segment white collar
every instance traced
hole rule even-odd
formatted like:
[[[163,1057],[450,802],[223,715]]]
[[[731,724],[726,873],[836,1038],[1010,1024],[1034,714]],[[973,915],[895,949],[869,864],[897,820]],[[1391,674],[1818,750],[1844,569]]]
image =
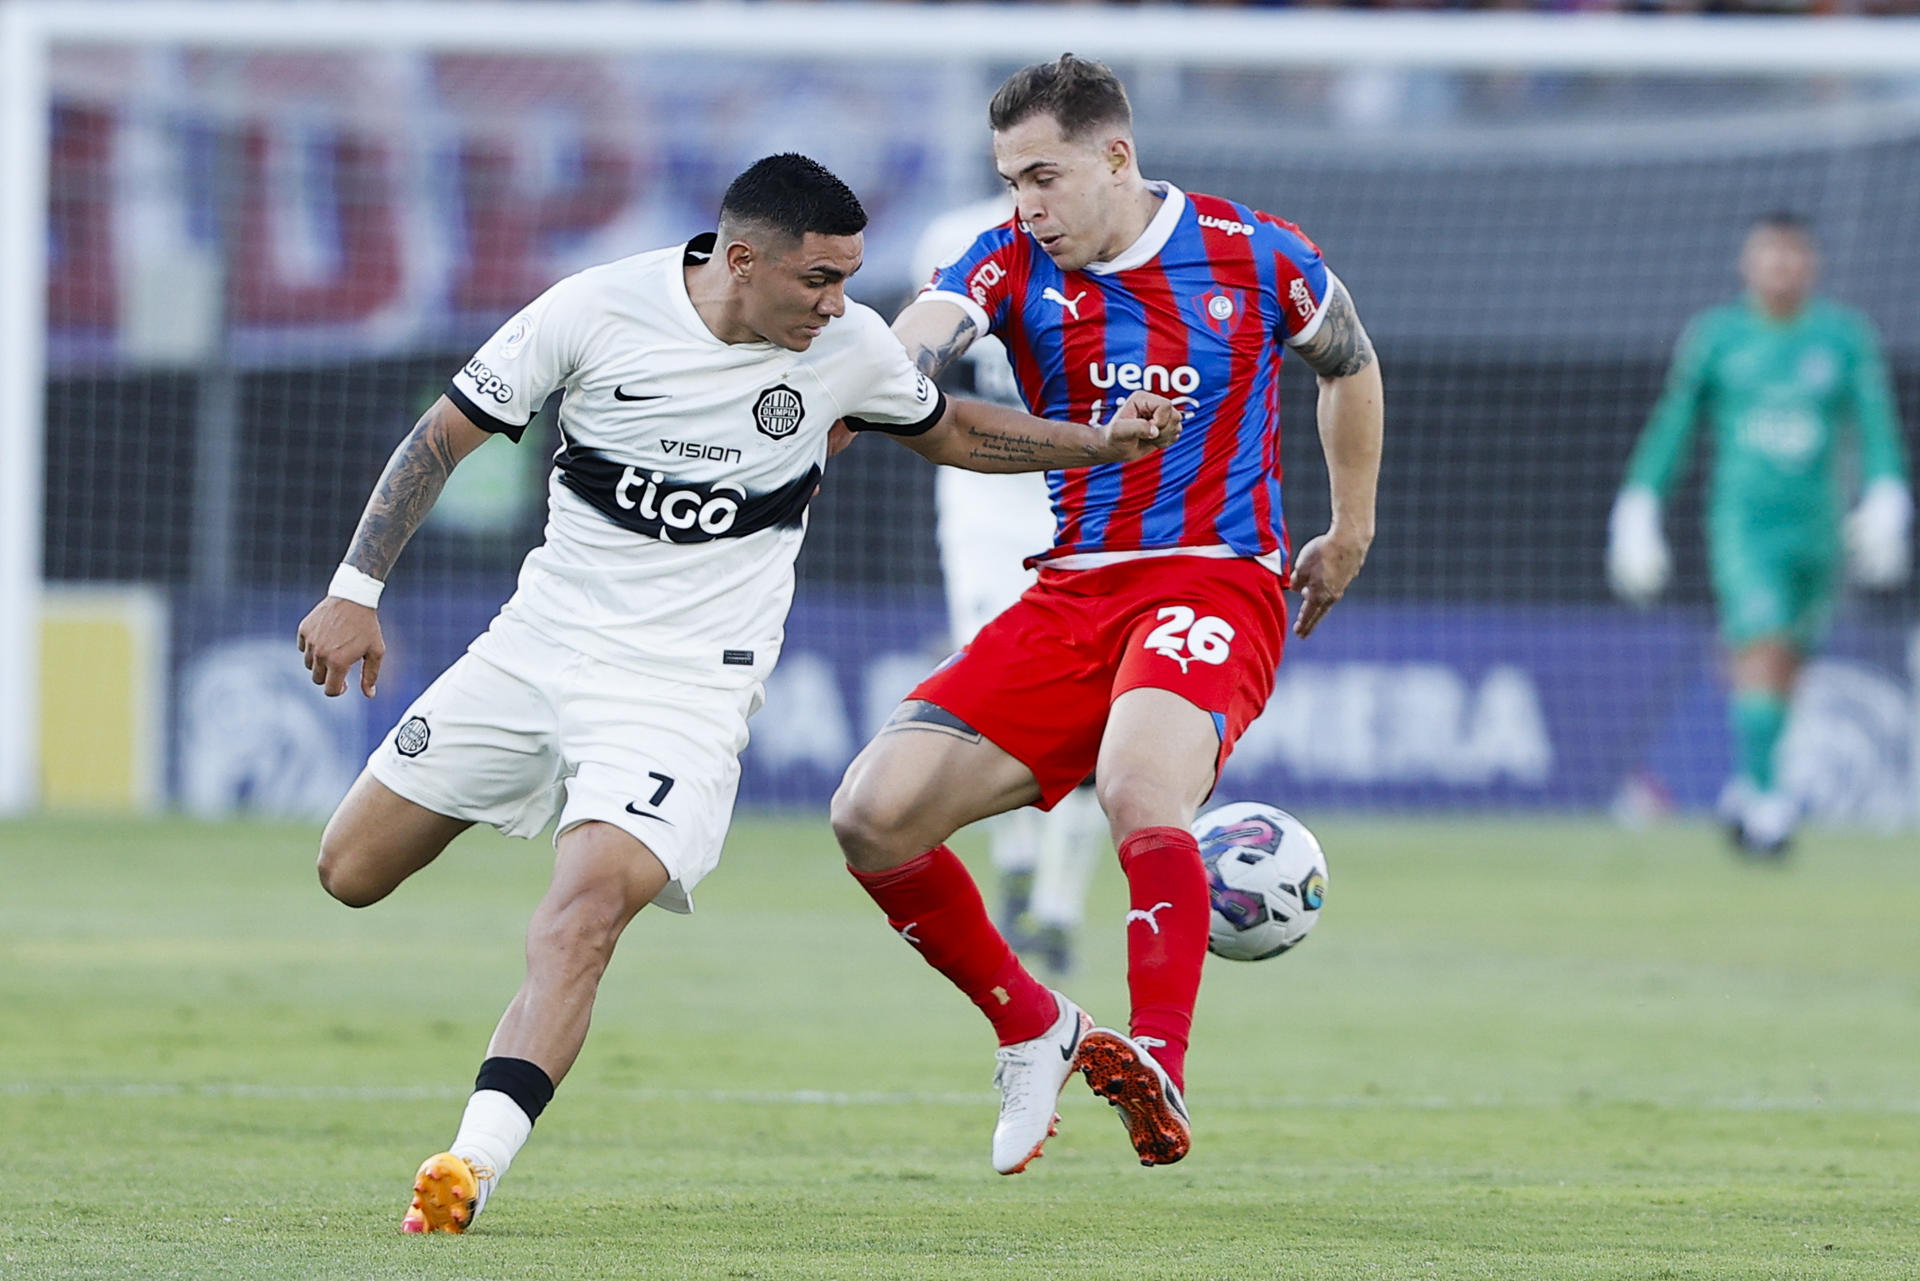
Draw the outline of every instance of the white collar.
[[[1129,247],[1111,261],[1090,263],[1083,269],[1090,274],[1107,275],[1138,268],[1149,262],[1165,247],[1185,209],[1186,199],[1182,191],[1167,181],[1148,181],[1147,187],[1163,196],[1163,203],[1142,233]]]

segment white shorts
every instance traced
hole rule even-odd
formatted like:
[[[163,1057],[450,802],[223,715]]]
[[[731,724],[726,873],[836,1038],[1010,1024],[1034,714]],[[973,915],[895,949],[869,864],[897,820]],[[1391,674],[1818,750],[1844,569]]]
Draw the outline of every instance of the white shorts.
[[[1023,566],[1023,558],[1048,550],[1055,529],[1043,473],[983,474],[944,466],[936,472],[937,536],[948,608],[952,644],[963,647],[983,625],[1012,605],[1037,577]]]
[[[493,826],[508,836],[532,837],[558,815],[557,835],[582,822],[603,821],[630,833],[659,858],[672,879],[654,902],[677,913],[692,911],[691,890],[718,862],[737,793],[740,753],[748,743],[747,719],[761,704],[761,686],[725,689],[694,685],[607,664],[559,645],[508,619],[499,620],[420,696],[367,761],[371,774],[396,794],[441,815]]]

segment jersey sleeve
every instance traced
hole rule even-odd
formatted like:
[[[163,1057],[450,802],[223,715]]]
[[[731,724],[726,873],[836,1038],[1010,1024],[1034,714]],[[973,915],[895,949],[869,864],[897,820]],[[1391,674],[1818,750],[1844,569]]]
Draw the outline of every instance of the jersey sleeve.
[[[842,418],[849,430],[874,431],[903,436],[921,435],[932,428],[946,412],[946,398],[936,385],[916,368],[903,346],[877,314],[865,312],[859,316],[860,340],[852,373],[853,392],[841,402]]]
[[[564,385],[580,364],[577,337],[581,324],[579,277],[570,277],[555,284],[499,329],[452,378],[446,396],[477,426],[517,442],[550,395]]]
[[[1312,339],[1321,326],[1335,278],[1325,264],[1320,249],[1299,227],[1282,219],[1254,211],[1254,252],[1267,258],[1272,264],[1278,322],[1273,333],[1276,339],[1290,346],[1298,346]]]
[[[1708,373],[1713,351],[1713,316],[1710,312],[1691,321],[1678,340],[1664,389],[1630,458],[1623,487],[1642,487],[1663,498],[1680,472],[1703,409],[1708,387]]]
[[[980,336],[998,332],[1012,312],[1018,230],[1010,223],[989,229],[977,236],[965,250],[935,270],[919,299],[935,298],[958,303],[973,321]]]
[[[1863,315],[1850,316],[1849,396],[1852,420],[1860,445],[1862,478],[1865,483],[1886,479],[1908,484],[1907,466],[1889,377],[1874,326]]]

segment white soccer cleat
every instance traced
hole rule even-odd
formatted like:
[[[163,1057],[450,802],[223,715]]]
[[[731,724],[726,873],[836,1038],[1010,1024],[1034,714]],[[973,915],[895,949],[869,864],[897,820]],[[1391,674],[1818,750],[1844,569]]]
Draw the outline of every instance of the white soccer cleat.
[[[994,1083],[1001,1093],[1001,1106],[992,1141],[993,1166],[999,1174],[1021,1173],[1041,1152],[1046,1140],[1058,1131],[1057,1103],[1066,1083],[1076,1069],[1081,1039],[1093,1025],[1089,1015],[1061,994],[1054,992],[1061,1014],[1042,1036],[997,1049]]]
[[[1779,858],[1785,855],[1797,829],[1800,817],[1800,805],[1793,795],[1780,792],[1758,793],[1746,807],[1742,823],[1743,847],[1750,856],[1761,858]]]

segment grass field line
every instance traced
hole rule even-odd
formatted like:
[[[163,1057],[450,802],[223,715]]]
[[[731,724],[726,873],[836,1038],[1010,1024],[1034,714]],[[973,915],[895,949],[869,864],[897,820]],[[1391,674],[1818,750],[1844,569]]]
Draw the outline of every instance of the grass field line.
[[[1815,1096],[1685,1097],[1518,1096],[1497,1094],[1454,1096],[1335,1095],[1331,1096],[1223,1094],[1205,1096],[1204,1105],[1208,1111],[1269,1110],[1404,1110],[1429,1112],[1621,1107],[1688,1110],[1740,1114],[1828,1112],[1852,1115],[1920,1115],[1920,1098],[1895,1100],[1830,1100]],[[462,1099],[469,1090],[455,1086],[309,1085],[296,1084],[137,1082],[0,1082],[0,1098],[176,1098],[220,1100],[382,1102]],[[790,1107],[835,1107],[958,1106],[971,1108],[993,1103],[992,1091],[860,1091],[589,1087],[597,1094],[635,1102]],[[1097,1103],[1068,1094],[1062,1103]]]

